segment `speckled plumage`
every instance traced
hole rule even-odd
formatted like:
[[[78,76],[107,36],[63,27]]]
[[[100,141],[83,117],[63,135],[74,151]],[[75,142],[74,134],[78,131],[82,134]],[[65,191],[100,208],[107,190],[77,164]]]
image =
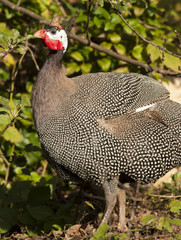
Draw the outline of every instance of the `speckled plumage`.
[[[42,147],[48,161],[59,174],[61,176],[77,181],[82,180],[94,183],[108,189],[106,184],[118,179],[122,172],[137,181],[144,183],[149,183],[155,181],[162,176],[172,168],[181,164],[181,105],[170,100],[168,91],[160,84],[156,81],[148,77],[134,73],[98,73],[79,76],[71,79],[70,93],[66,96],[64,86],[60,96],[57,92],[58,85],[54,83],[57,75],[65,82],[69,80],[62,69],[60,62],[62,55],[58,52],[49,57],[40,73],[33,89],[32,98],[32,103],[36,127]],[[136,109],[153,103],[155,105],[143,111],[136,112]],[[54,103],[56,100],[55,109],[51,111],[51,107],[50,98]],[[39,112],[44,112],[43,117],[39,116]],[[115,185],[110,183],[110,189]],[[53,95],[53,86],[56,89]],[[110,191],[105,189],[105,193]],[[116,191],[112,191],[114,196]]]
[[[96,184],[101,184],[107,179],[112,179],[117,176],[122,172],[127,174],[134,179],[143,183],[148,183],[156,180],[172,168],[178,165],[181,157],[180,153],[181,117],[181,105],[168,100],[168,91],[161,85],[155,81],[145,76],[133,73],[99,73],[79,76],[73,79],[78,90],[69,97],[60,108],[58,116],[54,115],[45,120],[41,125],[37,127],[41,143],[51,165],[62,175],[62,171],[71,178],[76,175],[86,181],[95,181]],[[156,106],[149,109],[136,114],[135,109],[157,101]],[[162,120],[161,123],[152,119],[147,113],[152,112],[152,108],[154,112],[158,112]],[[101,123],[103,120],[114,127],[117,121],[118,125],[113,133]]]

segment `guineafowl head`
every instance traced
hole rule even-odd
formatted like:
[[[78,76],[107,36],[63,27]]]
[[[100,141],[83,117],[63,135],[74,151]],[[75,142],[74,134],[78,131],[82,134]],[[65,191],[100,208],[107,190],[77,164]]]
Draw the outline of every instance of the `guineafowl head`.
[[[43,29],[41,29],[34,33],[34,36],[43,40],[44,44],[44,45],[53,50],[62,50],[64,54],[66,50],[68,45],[68,40],[66,32],[63,29],[59,23],[59,18],[54,18],[50,24],[45,26]]]

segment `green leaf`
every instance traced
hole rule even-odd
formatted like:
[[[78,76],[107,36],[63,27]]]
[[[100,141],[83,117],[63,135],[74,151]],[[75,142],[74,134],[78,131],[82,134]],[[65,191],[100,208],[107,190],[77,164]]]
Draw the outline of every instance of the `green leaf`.
[[[88,63],[82,63],[80,67],[81,67],[81,70],[83,74],[85,74],[90,73],[92,66],[92,64]]]
[[[95,12],[93,13],[96,15],[100,15],[98,16],[103,17],[108,20],[110,19],[110,14],[103,8],[99,6],[98,6]]]
[[[148,18],[147,20],[149,24],[155,26],[159,28],[161,27],[160,23],[161,22],[157,19]]]
[[[170,210],[171,212],[180,213],[181,209],[181,201],[179,200],[172,200],[170,203],[171,210],[170,208]]]
[[[28,94],[22,94],[21,97],[21,104],[20,105],[22,108],[26,106],[30,106],[31,105],[30,100],[30,95]]]
[[[44,205],[38,205],[40,206],[30,207],[28,210],[29,213],[34,219],[39,220],[44,220],[49,217],[52,216],[53,216],[53,214],[52,210],[48,207]]]
[[[43,230],[47,233],[48,233],[53,230],[62,230],[62,228],[57,224],[55,224],[55,220],[56,222],[55,217],[52,221],[52,219],[48,221],[47,220],[44,224],[44,229]]]
[[[171,219],[170,221],[171,223],[176,225],[181,226],[181,219],[173,218],[175,219]]]
[[[23,182],[16,181],[18,182],[14,182],[11,189],[10,190],[8,194],[8,203],[19,203],[25,201],[27,201],[29,192],[30,190],[31,182],[25,181],[21,181]],[[19,174],[20,174],[23,172],[19,170]],[[16,171],[17,173],[17,170]]]
[[[2,69],[0,69],[0,79],[5,82],[9,77],[9,73]]]
[[[103,59],[98,59],[97,62],[100,67],[101,67],[102,71],[107,72],[110,68],[111,64],[111,60],[107,58],[101,58]]]
[[[115,26],[115,24],[109,21],[109,22],[106,23],[104,29],[106,31],[110,30],[114,30]]]
[[[8,223],[10,222],[5,221],[2,219],[0,219],[0,234],[6,233],[7,232],[11,229],[12,225],[13,224]]]
[[[158,220],[158,222],[156,226],[156,227],[158,230],[162,230],[165,219],[164,217],[160,217]]]
[[[104,21],[100,19],[96,16],[93,18],[93,20],[97,28],[100,28],[104,22]]]
[[[164,53],[165,58],[163,62],[164,65],[169,68],[175,71],[178,71],[178,69],[181,65],[181,60],[178,58],[171,55],[167,53]]]
[[[104,5],[104,0],[97,0],[100,6],[103,7]]]
[[[156,217],[153,215],[151,214],[146,216],[142,218],[141,217],[141,221],[143,221],[146,225],[150,225],[148,224],[152,223],[156,221]]]
[[[84,59],[83,55],[78,51],[73,52],[71,53],[71,57],[75,59],[77,61],[83,61]]]
[[[78,18],[77,16],[76,22],[78,23],[81,22],[79,23],[83,22],[87,22],[87,15],[86,15],[82,12],[80,12]]]
[[[28,196],[29,201],[38,205],[40,204],[40,205],[46,202],[50,199],[50,188],[47,186],[38,186],[33,188],[32,188],[29,194],[29,198]]]
[[[5,15],[7,19],[11,19],[14,15],[15,13],[12,11],[8,11],[10,10],[6,8],[4,11],[5,11]]]
[[[0,105],[2,105],[5,109],[10,110],[9,101],[10,100],[1,96],[0,97]]]
[[[66,71],[67,75],[71,75],[76,72],[79,72],[80,70],[80,66],[75,62],[69,62],[71,63],[67,63],[66,67]]]
[[[173,230],[171,225],[170,224],[170,219],[169,218],[165,218],[165,220],[163,224],[163,227],[169,231],[170,232],[174,231]]]
[[[92,238],[91,236],[91,239],[89,240],[91,240],[106,239],[106,235],[108,230],[109,230],[109,226],[105,223],[102,223],[101,225],[96,232],[96,234],[95,232]]]
[[[175,183],[179,183],[179,182],[181,179],[181,171],[180,171],[176,173],[172,176],[172,178]]]
[[[113,13],[111,15],[112,19],[111,17],[111,22],[115,24],[121,23],[122,20],[120,18],[117,14]]]
[[[112,43],[104,42],[103,42],[99,45],[101,46],[108,49],[111,49],[112,45]]]
[[[154,45],[149,44],[146,49],[148,54],[150,55],[150,58],[152,62],[156,62],[154,61],[157,60],[161,55],[161,54],[160,50],[156,47],[152,46]]]
[[[86,204],[93,209],[95,209],[93,205],[93,204],[88,201],[85,201]]]
[[[25,55],[26,51],[25,46],[21,45],[17,48],[17,50],[18,52],[23,55],[24,53]]]
[[[108,34],[108,39],[112,40],[110,41],[114,43],[115,43],[115,44],[120,42],[121,38],[121,36],[115,32]]]
[[[11,141],[9,142],[15,143],[20,142],[21,138],[21,136],[18,130],[13,126],[9,127],[8,128],[3,135],[3,136],[6,141]]]
[[[137,45],[133,48],[132,53],[133,57],[137,59],[142,60],[142,56],[143,46],[141,45]]]
[[[117,1],[113,0],[109,0],[111,3],[112,7],[116,9],[123,14],[124,14],[125,10],[126,12],[127,7],[126,3],[124,6]]]
[[[134,18],[130,19],[128,19],[128,23],[140,34],[142,35],[142,37],[146,38],[147,36],[145,28],[142,24],[140,24],[138,19]],[[125,26],[124,27],[125,29]]]
[[[181,233],[180,233],[176,235],[175,238],[175,239],[180,240],[181,238]]]
[[[99,45],[101,46],[108,49],[111,49],[112,45],[112,43],[104,42],[103,42]],[[106,56],[106,53],[100,52],[101,57],[102,56]]]
[[[36,223],[35,219],[27,212],[22,212],[24,213],[20,213],[17,215],[17,219],[22,223],[28,225],[35,225]]]
[[[17,42],[20,35],[19,31],[16,29],[12,29],[12,36],[13,44],[15,44]]]
[[[134,6],[134,10],[133,8],[134,12],[134,13],[136,17],[140,17],[142,15],[145,10],[146,9],[142,8]]]
[[[114,47],[119,54],[124,55],[126,52],[126,47],[124,45],[120,44],[116,44],[115,46],[114,44]]]
[[[16,222],[16,218],[18,211],[19,210],[15,207],[12,208],[8,207],[4,207],[2,208],[1,206],[0,211],[0,233],[4,233],[10,230],[10,229]]]
[[[9,114],[6,110],[5,112],[3,108],[0,108],[0,113],[1,111],[0,118],[0,132],[4,130],[5,128],[11,121]]]
[[[30,174],[32,178],[32,181],[35,182],[39,182],[41,178],[41,177],[38,173],[34,172],[30,172],[32,173]]]
[[[28,234],[28,235],[33,236],[37,236],[38,235],[35,229],[34,229],[30,227],[27,226],[25,227]]]
[[[4,47],[8,47],[11,41],[11,37],[6,33],[4,32],[0,32],[0,45],[2,45]]]
[[[21,42],[25,40],[35,38],[34,35],[29,34],[26,36],[22,36],[24,37],[19,38],[19,42]]]
[[[133,33],[131,29],[126,25],[123,23],[121,24],[123,24],[123,28],[125,32],[129,35],[131,35]]]

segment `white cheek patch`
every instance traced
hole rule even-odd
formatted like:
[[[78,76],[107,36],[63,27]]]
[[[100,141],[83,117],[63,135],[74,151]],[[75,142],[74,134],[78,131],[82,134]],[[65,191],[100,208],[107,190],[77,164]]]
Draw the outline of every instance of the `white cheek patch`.
[[[157,104],[155,103],[151,104],[135,109],[137,110],[134,111],[138,112],[143,111],[154,106],[155,105]]]
[[[63,48],[63,52],[65,52],[68,46],[68,40],[66,32],[63,30],[59,30],[61,31],[56,31],[56,32],[55,34],[51,34],[51,32],[47,32],[47,35],[49,39],[54,40],[58,40],[62,42]]]

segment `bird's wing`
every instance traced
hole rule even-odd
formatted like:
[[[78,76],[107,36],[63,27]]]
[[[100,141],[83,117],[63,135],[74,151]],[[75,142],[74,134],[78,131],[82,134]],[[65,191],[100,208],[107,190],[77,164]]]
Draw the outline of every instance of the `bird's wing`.
[[[138,112],[148,108],[154,105],[155,103],[169,98],[169,93],[164,86],[155,80],[146,76],[134,73],[97,73],[95,74],[90,74],[84,75],[74,78],[78,82],[79,90],[77,93],[77,99],[81,100],[81,105],[84,104],[88,110],[95,113],[96,117],[101,118],[111,118],[117,116],[123,115],[127,113]]]

